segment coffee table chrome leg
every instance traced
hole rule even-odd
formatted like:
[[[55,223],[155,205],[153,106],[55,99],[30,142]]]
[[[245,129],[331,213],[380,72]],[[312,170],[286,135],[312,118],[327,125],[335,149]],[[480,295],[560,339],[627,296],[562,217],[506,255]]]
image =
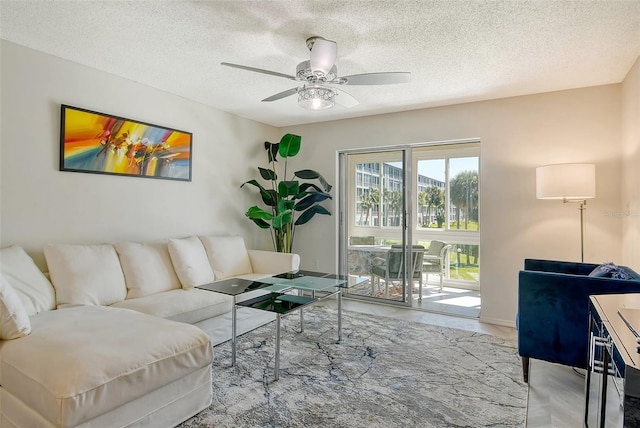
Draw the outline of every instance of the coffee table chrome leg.
[[[232,350],[232,366],[236,366],[236,309],[236,296],[233,296],[232,309],[232,344],[231,342]]]
[[[342,338],[342,290],[338,290],[337,294],[338,304],[338,342],[341,342]]]
[[[300,332],[302,333],[304,330],[304,309],[301,308],[300,311]],[[298,295],[300,296],[304,295],[304,294],[303,290],[299,289],[298,291]]]
[[[279,379],[280,352],[281,320],[281,315],[277,313],[276,318],[276,328],[275,359],[275,371],[274,375],[275,381]]]

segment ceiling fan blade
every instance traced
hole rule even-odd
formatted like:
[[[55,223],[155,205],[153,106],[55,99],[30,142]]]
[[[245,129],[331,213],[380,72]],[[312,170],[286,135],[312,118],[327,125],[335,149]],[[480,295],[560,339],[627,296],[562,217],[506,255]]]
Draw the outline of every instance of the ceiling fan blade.
[[[391,84],[408,83],[411,79],[411,72],[382,72],[380,73],[368,73],[345,76],[336,79],[337,83],[349,85],[380,85]]]
[[[311,49],[310,64],[312,71],[322,71],[323,75],[327,75],[335,63],[337,55],[337,46],[336,42],[320,38],[316,38]]]
[[[340,105],[347,108],[354,107],[360,103],[351,95],[345,91],[334,88],[332,88],[336,93],[335,102]]]
[[[262,69],[246,66],[235,64],[225,62],[221,62],[221,65],[245,70],[250,71],[266,74],[278,77],[281,77],[292,80],[296,80],[295,76],[285,74],[268,70]]]
[[[289,96],[297,93],[298,92],[298,88],[293,88],[273,95],[269,97],[262,100],[264,102],[268,102],[278,100]]]

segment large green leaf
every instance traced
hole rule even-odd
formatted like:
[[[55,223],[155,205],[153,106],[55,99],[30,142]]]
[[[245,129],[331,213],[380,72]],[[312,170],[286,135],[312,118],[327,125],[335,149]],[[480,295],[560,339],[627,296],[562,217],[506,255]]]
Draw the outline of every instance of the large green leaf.
[[[277,180],[277,176],[274,170],[258,167],[261,177],[266,180]]]
[[[278,185],[278,193],[281,198],[284,198],[288,196],[293,196],[299,193],[299,182],[295,181],[281,181]]]
[[[286,210],[282,212],[281,212],[276,216],[274,217],[272,222],[274,227],[279,228],[280,228],[292,222],[293,216],[293,212],[290,210]]]
[[[266,189],[258,182],[254,179],[252,180],[250,180],[244,183],[240,186],[241,188],[245,186],[243,185],[249,184],[253,185],[260,189],[261,191]]]
[[[276,206],[277,202],[277,196],[276,192],[271,189],[267,190],[261,184],[255,180],[251,180],[241,184],[241,188],[246,184],[250,184],[258,188],[260,192],[263,201],[266,205],[271,206]]]
[[[312,188],[316,190],[318,192],[323,192],[323,190],[319,187],[316,185],[312,183],[301,183],[299,189],[300,193],[305,192],[309,189]]]
[[[272,189],[264,189],[266,190],[261,190],[261,194],[263,202],[268,206],[273,207],[277,206],[277,203],[279,199],[278,195],[276,191]]]
[[[275,144],[273,144],[269,142],[264,142],[265,149],[268,153],[268,160],[270,163],[273,162],[277,162],[277,156],[279,149],[279,143]]]
[[[270,224],[265,221],[261,219],[251,219],[257,226],[263,229],[268,229],[272,226]]]
[[[305,169],[307,170],[302,170],[294,172],[294,175],[300,178],[305,179],[318,179],[321,184],[326,192],[330,191],[332,187],[324,178],[324,177],[317,172],[313,170]]]
[[[300,200],[295,205],[295,211],[301,211],[305,210],[314,204],[330,198],[330,195],[323,193],[309,192],[306,197]]]
[[[251,219],[273,220],[273,214],[257,206],[251,206],[247,211],[245,215]]]
[[[291,134],[285,134],[282,138],[280,142],[279,151],[280,156],[284,158],[287,157],[292,157],[298,154],[301,146],[301,137],[297,135]]]
[[[315,214],[330,215],[332,214],[325,208],[319,205],[314,205],[300,215],[296,221],[294,225],[301,225],[307,223]]]
[[[318,194],[324,195],[327,197],[324,199],[332,199],[331,195],[327,193],[321,191],[321,189],[317,188],[317,191],[307,191],[305,192],[301,191],[297,194],[295,195],[294,199],[295,199],[299,200],[304,198],[309,195],[313,195]]]
[[[293,210],[295,206],[295,201],[293,200],[282,199],[278,201],[278,212],[282,212],[286,210]]]

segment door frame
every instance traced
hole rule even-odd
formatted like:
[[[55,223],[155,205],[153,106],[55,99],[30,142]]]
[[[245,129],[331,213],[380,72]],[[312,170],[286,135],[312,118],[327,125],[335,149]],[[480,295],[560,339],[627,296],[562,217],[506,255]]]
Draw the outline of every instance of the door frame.
[[[402,156],[403,169],[402,193],[403,201],[402,220],[399,234],[403,244],[403,264],[404,268],[403,279],[404,300],[392,300],[366,296],[354,295],[348,295],[355,299],[396,305],[400,306],[411,307],[413,299],[413,284],[409,277],[413,269],[407,270],[406,260],[413,260],[412,247],[405,244],[412,241],[412,235],[413,201],[408,197],[412,174],[413,164],[411,157],[411,146],[400,146],[365,149],[358,149],[338,151],[338,210],[339,214],[338,227],[338,272],[342,275],[348,275],[348,256],[349,204],[349,191],[348,187],[349,167],[348,156],[369,153],[400,152]]]
[[[413,160],[412,149],[431,147],[435,149],[439,146],[445,148],[460,144],[481,144],[480,137],[456,140],[447,140],[424,143],[405,144],[399,145],[337,150],[336,154],[338,191],[338,203],[337,210],[339,214],[337,229],[337,258],[338,272],[343,275],[347,275],[348,259],[347,251],[348,243],[348,224],[349,220],[347,208],[349,191],[347,187],[348,167],[347,156],[355,154],[378,153],[393,151],[399,151],[403,153],[403,194],[404,208],[402,234],[403,243],[413,242],[413,232],[417,216],[414,209],[417,185],[414,181],[413,172],[417,160]],[[407,287],[409,280],[409,272],[404,271],[404,286],[407,301],[396,301],[383,299],[383,303],[409,307],[413,307],[413,286]],[[353,298],[380,303],[381,299],[372,297],[349,295]],[[412,260],[411,246],[404,245],[404,260]],[[472,240],[480,244],[480,234]],[[481,203],[478,204],[479,216],[481,209]],[[443,236],[449,234],[444,230]],[[480,164],[477,171],[480,175]]]

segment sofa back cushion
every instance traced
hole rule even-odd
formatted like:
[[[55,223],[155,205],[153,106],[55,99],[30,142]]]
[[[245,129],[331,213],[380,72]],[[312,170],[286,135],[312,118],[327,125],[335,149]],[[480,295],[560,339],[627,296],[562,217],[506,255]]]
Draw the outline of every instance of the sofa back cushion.
[[[239,236],[199,236],[205,249],[216,279],[218,280],[248,273],[252,273],[252,268],[250,260],[243,238]]]
[[[58,307],[72,305],[110,305],[126,298],[127,290],[123,273],[118,256],[114,247],[110,244],[84,245],[49,244],[43,247],[51,279],[56,291],[56,299]]]
[[[127,299],[136,298],[171,290],[182,288],[172,264],[168,249],[168,242],[149,242],[145,243],[131,242],[118,242],[114,246],[119,256],[127,288]]]
[[[44,311],[55,309],[56,305],[56,301],[54,288],[42,272],[23,248],[16,246],[13,246],[0,249],[0,271],[19,297],[22,304],[28,315],[31,316]]]
[[[6,340],[19,338],[28,335],[31,331],[31,326],[29,317],[17,294],[3,275],[0,272],[0,339]]]
[[[169,239],[168,249],[174,268],[183,288],[188,289],[196,286],[213,282],[215,278],[204,247],[198,236],[193,236],[184,238]]]

